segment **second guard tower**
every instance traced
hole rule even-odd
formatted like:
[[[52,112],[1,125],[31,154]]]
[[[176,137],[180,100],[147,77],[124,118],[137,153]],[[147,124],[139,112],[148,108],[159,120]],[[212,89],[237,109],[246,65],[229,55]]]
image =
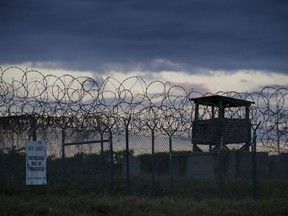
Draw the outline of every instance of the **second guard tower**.
[[[193,151],[202,151],[199,145],[209,145],[209,150],[227,148],[226,144],[242,144],[239,150],[248,150],[251,143],[251,121],[249,118],[250,107],[254,102],[218,95],[213,95],[190,99],[195,103],[195,117],[193,122],[192,137]]]

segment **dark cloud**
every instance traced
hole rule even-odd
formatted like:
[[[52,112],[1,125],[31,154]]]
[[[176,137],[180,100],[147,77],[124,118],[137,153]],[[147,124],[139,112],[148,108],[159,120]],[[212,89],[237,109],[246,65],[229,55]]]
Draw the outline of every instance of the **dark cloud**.
[[[0,25],[1,29],[0,40],[0,63],[39,62],[54,62],[59,67],[79,70],[83,69],[104,71],[110,69],[129,70],[135,67],[145,70],[180,70],[193,71],[197,68],[222,69],[226,70],[245,69],[256,69],[288,73],[288,3],[284,0],[243,0],[239,1],[223,0],[216,1],[210,0],[181,0],[175,1],[159,0],[155,1],[149,0],[72,0],[68,1],[60,0],[41,1],[37,0],[3,0],[0,4]]]

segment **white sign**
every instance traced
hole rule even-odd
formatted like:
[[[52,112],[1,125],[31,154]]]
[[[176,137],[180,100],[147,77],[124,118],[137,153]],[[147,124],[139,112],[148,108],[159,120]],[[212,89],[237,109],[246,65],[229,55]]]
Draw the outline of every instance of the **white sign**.
[[[41,141],[28,141],[26,144],[26,185],[42,185],[47,184],[46,171],[46,143]]]

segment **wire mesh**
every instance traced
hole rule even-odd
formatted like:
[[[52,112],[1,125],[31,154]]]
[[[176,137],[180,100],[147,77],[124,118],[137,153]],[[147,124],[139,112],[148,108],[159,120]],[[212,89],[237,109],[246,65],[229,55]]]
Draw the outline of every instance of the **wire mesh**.
[[[220,154],[196,154],[193,150],[191,141],[195,107],[191,98],[211,95],[211,93],[201,94],[193,89],[187,90],[180,86],[173,86],[168,82],[154,81],[147,84],[142,78],[135,76],[120,81],[110,77],[99,81],[89,77],[74,77],[68,74],[63,76],[45,75],[40,72],[32,70],[26,70],[16,67],[10,67],[5,69],[0,68],[0,155],[1,183],[13,179],[23,183],[25,178],[25,141],[30,140],[44,140],[47,144],[47,163],[48,183],[90,183],[98,186],[99,191],[104,188],[108,190],[151,195],[176,194],[186,195],[191,194],[197,198],[197,187],[206,181],[212,182],[209,191],[215,195],[226,189],[219,184],[226,179],[240,178],[244,179],[251,176],[251,154],[233,151],[235,145],[229,146],[232,152]],[[270,170],[279,163],[269,155],[285,155],[288,149],[287,110],[288,88],[265,87],[258,92],[218,92],[214,95],[220,95],[255,102],[251,107],[249,117],[253,126],[261,122],[257,132],[257,151],[268,152],[258,157],[258,164],[262,163],[258,170],[260,176],[278,176]],[[228,108],[225,118],[244,118],[246,112],[241,108]],[[202,120],[211,118],[211,108],[205,105],[199,112]],[[91,143],[91,140],[107,140],[102,143]],[[206,144],[201,149],[209,153],[209,148]],[[283,168],[279,169],[283,179]],[[78,142],[82,144],[65,145]],[[220,111],[215,110],[215,116]],[[127,185],[132,188],[127,189]],[[65,135],[63,139],[63,130]]]

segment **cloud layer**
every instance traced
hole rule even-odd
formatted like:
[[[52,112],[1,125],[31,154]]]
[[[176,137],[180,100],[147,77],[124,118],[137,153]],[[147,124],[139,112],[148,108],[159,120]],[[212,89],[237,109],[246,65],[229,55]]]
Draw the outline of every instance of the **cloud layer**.
[[[143,71],[179,70],[194,73],[202,68],[214,70],[234,70],[245,69],[271,71],[288,74],[288,2],[284,0],[242,0],[237,1],[221,0],[217,1],[209,0],[181,0],[177,1],[157,0],[104,0],[55,0],[43,1],[33,0],[27,1],[16,0],[12,1],[0,1],[0,25],[1,29],[0,40],[0,64],[9,63],[29,62],[49,67],[53,66],[64,69],[104,71],[115,70],[128,71],[136,68]]]

